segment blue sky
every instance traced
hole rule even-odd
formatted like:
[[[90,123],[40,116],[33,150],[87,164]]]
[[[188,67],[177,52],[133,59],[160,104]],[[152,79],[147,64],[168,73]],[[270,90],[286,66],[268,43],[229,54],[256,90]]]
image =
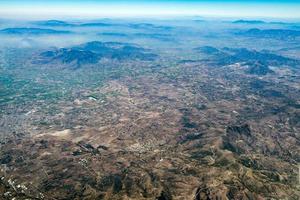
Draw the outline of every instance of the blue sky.
[[[84,17],[88,18],[107,17],[122,17],[126,16],[130,17],[165,16],[193,16],[197,15],[201,16],[220,17],[258,17],[262,18],[266,17],[275,18],[291,18],[300,19],[300,0],[286,0],[284,1],[274,0],[193,0],[0,0],[0,17],[5,18],[32,18],[65,17]]]
[[[151,4],[168,3],[178,3],[182,4],[201,3],[231,3],[246,4],[250,3],[259,4],[271,4],[275,3],[286,4],[300,3],[300,0],[0,0],[0,3],[11,4],[34,4],[38,3],[45,4],[45,3],[52,4],[61,4],[59,5],[68,4],[83,4],[87,3],[106,4],[114,4],[123,3],[140,4],[147,3]]]

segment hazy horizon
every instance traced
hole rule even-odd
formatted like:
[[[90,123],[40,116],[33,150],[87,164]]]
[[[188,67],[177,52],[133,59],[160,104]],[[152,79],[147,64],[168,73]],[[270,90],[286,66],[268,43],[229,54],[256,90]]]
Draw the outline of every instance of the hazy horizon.
[[[0,12],[1,18],[24,19],[34,19],[59,18],[88,18],[109,17],[113,18],[124,17],[138,18],[143,17],[189,17],[193,16],[214,17],[223,17],[234,18],[238,17],[251,18],[271,18],[292,19],[296,19],[300,18],[300,1],[276,1],[272,0],[256,1],[239,1],[235,0],[223,1],[214,0],[210,1],[206,0],[190,0],[186,1],[174,0],[168,1],[162,0],[146,1],[148,0],[136,1],[128,1],[116,0],[112,1],[102,0],[91,0],[85,1],[81,0],[69,1],[70,0],[61,1],[53,0],[55,1],[45,0],[38,1],[32,0],[26,0],[22,1],[18,0],[12,0],[10,1],[4,0],[0,2]]]

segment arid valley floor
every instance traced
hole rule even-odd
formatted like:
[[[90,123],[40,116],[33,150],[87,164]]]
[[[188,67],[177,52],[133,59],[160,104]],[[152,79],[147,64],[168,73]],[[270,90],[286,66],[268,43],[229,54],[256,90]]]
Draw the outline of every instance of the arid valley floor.
[[[299,174],[300,152],[300,25],[295,23],[238,20],[232,21],[193,19],[162,21],[157,20],[139,21],[102,19],[97,21],[60,21],[56,20],[23,22],[0,22],[0,89],[0,199],[90,200],[95,199],[161,200],[286,199],[298,200],[300,196]]]

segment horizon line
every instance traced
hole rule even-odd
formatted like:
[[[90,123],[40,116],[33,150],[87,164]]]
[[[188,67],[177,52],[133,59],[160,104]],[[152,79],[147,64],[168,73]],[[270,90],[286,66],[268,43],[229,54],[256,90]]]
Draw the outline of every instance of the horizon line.
[[[144,17],[169,17],[196,16],[194,15],[213,17],[227,17],[231,18],[235,17],[256,18],[271,18],[294,19],[300,19],[300,3],[289,3],[285,4],[271,3],[265,4],[267,3],[237,3],[227,2],[223,4],[216,3],[216,1],[209,3],[191,3],[187,4],[181,3],[156,3],[148,4],[144,3],[128,4],[123,3],[117,4],[99,3],[84,3],[78,4],[78,0],[74,5],[64,2],[59,6],[56,1],[52,4],[37,2],[36,4],[8,4],[4,2],[2,6],[0,6],[0,14],[1,18],[24,19],[37,18],[49,18],[53,17],[62,18],[68,17],[89,18],[108,17],[112,18],[125,17],[135,18]]]

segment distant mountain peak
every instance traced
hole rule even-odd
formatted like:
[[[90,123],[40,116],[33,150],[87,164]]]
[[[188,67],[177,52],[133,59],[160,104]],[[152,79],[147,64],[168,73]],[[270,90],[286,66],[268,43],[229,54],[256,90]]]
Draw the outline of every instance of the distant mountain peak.
[[[233,21],[232,23],[237,24],[264,24],[267,22],[260,20],[244,20],[240,19],[242,20]]]

